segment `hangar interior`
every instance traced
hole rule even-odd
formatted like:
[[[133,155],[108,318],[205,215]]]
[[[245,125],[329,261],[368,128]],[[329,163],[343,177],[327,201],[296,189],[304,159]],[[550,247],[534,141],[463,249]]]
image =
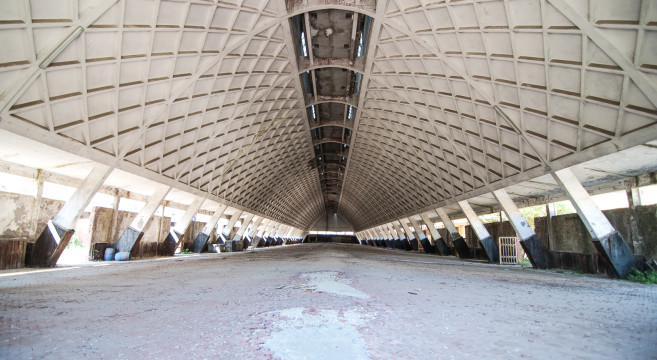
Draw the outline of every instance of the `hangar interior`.
[[[189,291],[228,299],[223,305],[248,302],[254,311],[222,313],[226,328],[246,340],[173,348],[171,315],[151,319],[166,344],[143,352],[142,357],[214,356],[304,358],[313,353],[314,337],[298,349],[289,344],[299,328],[320,338],[350,339],[350,344],[336,343],[335,358],[398,358],[395,335],[399,323],[420,334],[429,319],[444,319],[446,327],[430,336],[452,335],[448,316],[489,319],[490,324],[458,330],[503,343],[494,333],[497,310],[476,302],[482,288],[492,297],[502,296],[508,280],[522,293],[501,301],[533,321],[518,319],[517,332],[533,343],[538,322],[550,323],[553,338],[584,332],[595,350],[541,343],[562,356],[637,357],[654,356],[654,309],[657,293],[603,278],[627,278],[633,269],[654,271],[657,247],[657,3],[648,0],[5,0],[0,3],[0,271],[2,321],[0,355],[23,358],[22,345],[38,342],[30,356],[58,358],[73,354],[50,345],[67,343],[39,327],[74,311],[57,302],[76,292],[90,299],[81,313],[93,320],[99,306],[120,313],[157,311],[143,307],[163,296],[186,296],[138,285],[149,297],[127,289],[123,300],[94,289],[96,278],[121,288],[140,276],[153,281],[186,281]],[[421,285],[402,291],[404,296],[429,294],[453,309],[440,290],[479,308],[450,313],[386,295],[417,277]],[[188,331],[199,339],[207,336],[216,304],[188,299],[158,303],[154,308],[184,311],[194,304],[197,327]],[[580,296],[582,301],[543,305],[569,319],[584,319],[563,330],[540,310],[529,281],[544,298]],[[254,334],[271,330],[256,322],[262,317],[279,320],[287,335],[259,342]],[[451,344],[455,358],[489,356],[491,343],[474,350]],[[140,349],[140,332],[121,338],[121,327],[112,327],[108,337]],[[626,314],[593,301],[603,287],[611,303],[627,302]],[[87,264],[78,269],[61,267],[76,246]],[[38,297],[52,301],[53,315],[33,314]],[[178,278],[185,270],[174,259],[199,267],[197,280]],[[59,325],[78,336],[106,331],[85,326]],[[628,322],[652,328],[623,343],[615,343],[633,331]],[[137,260],[110,266],[88,265],[107,257]],[[347,281],[352,262],[383,270],[369,274],[363,266]],[[587,277],[559,278],[564,270],[599,275]],[[388,313],[388,307],[413,307],[424,312]],[[426,358],[427,353],[405,347],[407,358]],[[607,313],[600,330],[590,330],[600,313]],[[60,269],[87,275],[67,281]],[[267,306],[293,302],[300,307],[283,310]],[[339,310],[329,296],[347,296]],[[42,325],[26,324],[33,316],[45,316]],[[397,320],[376,324],[382,313]],[[289,270],[291,284],[277,285]],[[315,302],[325,310],[301,308]],[[536,356],[529,344],[520,349]],[[214,268],[226,272],[218,281]]]

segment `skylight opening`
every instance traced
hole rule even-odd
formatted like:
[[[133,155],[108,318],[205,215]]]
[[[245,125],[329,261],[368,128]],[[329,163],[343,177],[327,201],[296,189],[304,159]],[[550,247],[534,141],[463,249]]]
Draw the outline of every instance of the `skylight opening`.
[[[307,57],[308,55],[308,51],[306,41],[305,32],[301,32],[301,38],[302,52],[304,57]],[[362,38],[361,41],[362,43]]]
[[[315,105],[312,105],[311,107],[311,111],[312,117],[315,121],[316,120],[316,116]]]
[[[349,120],[353,120],[353,107],[351,106],[349,106],[348,113],[348,118]]]
[[[363,37],[362,33],[361,33],[359,42],[357,52],[357,56],[359,57],[363,56],[364,51],[363,48]]]

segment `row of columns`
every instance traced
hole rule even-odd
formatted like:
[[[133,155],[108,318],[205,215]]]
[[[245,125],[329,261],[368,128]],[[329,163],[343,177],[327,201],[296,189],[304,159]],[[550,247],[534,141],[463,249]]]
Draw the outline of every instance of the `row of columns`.
[[[47,225],[33,245],[27,266],[46,267],[54,267],[73,234],[75,224],[93,197],[99,190],[114,168],[103,164],[97,164],[57,214]],[[221,242],[232,240],[236,241],[247,239],[250,246],[254,248],[262,244],[266,246],[286,244],[290,241],[301,241],[307,235],[305,231],[237,209],[219,235]],[[170,186],[158,185],[143,207],[119,237],[115,245],[117,252],[130,252],[142,237],[146,226],[171,190]],[[194,218],[208,197],[196,197],[181,217],[170,230],[164,241],[168,255],[173,255],[180,244],[183,237],[188,230]],[[195,236],[191,251],[200,253],[209,240],[220,219],[229,208],[223,204],[218,204],[203,229]],[[241,227],[234,227],[241,218]],[[118,200],[113,209],[118,212]]]
[[[569,168],[551,173],[553,177],[575,208],[591,236],[595,247],[605,263],[608,273],[615,277],[626,278],[634,264],[634,256],[619,232],[611,224]],[[419,214],[421,220],[430,232],[432,241],[428,241],[426,236],[421,230],[421,225],[414,217],[404,218],[382,225],[356,233],[361,244],[375,245],[393,248],[418,250],[418,240],[426,252],[436,252],[442,255],[448,255],[450,251],[431,220],[431,211]],[[492,192],[513,227],[528,258],[535,268],[546,268],[550,267],[548,250],[533,230],[509,195],[503,188]],[[486,256],[491,263],[499,263],[499,253],[498,246],[467,201],[458,201],[459,207],[466,217]],[[472,252],[443,208],[439,208],[434,210],[439,222],[443,223],[451,238],[458,256],[462,258],[472,258]]]

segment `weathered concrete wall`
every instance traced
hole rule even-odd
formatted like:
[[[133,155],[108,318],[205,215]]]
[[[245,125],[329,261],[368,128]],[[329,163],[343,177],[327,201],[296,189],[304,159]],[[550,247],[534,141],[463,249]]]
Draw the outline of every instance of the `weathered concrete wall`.
[[[637,206],[637,222],[641,241],[633,235],[631,230],[629,209],[616,209],[603,212],[613,226],[619,231],[634,254],[643,255],[649,258],[657,258],[657,205]],[[548,240],[552,247],[550,250],[561,252],[573,252],[587,254],[596,254],[597,252],[592,244],[592,238],[577,214],[569,214],[552,217],[553,223],[554,239],[548,239],[547,221],[546,217],[535,218],[536,232],[547,246]],[[638,247],[633,246],[635,242],[639,243]]]
[[[99,243],[108,243],[112,244],[116,243],[121,234],[130,224],[137,214],[131,212],[119,211],[116,217],[116,222],[112,224],[113,210],[110,209],[98,207],[93,209],[90,221],[92,225],[91,238],[92,244]],[[159,248],[169,231],[171,224],[171,218],[165,217],[153,216],[146,225],[143,236],[139,242],[135,244],[131,252],[131,258],[135,259],[159,256],[161,252]],[[91,258],[94,255],[90,254]]]
[[[33,243],[41,232],[46,226],[48,221],[55,217],[60,208],[64,205],[64,202],[50,199],[42,199],[38,205],[35,197],[26,195],[3,192],[0,192],[0,243],[0,258],[0,269],[19,268],[24,266],[26,243]]]
[[[192,221],[184,235],[182,241],[181,239],[182,245],[182,249],[193,250],[194,245],[193,245],[197,235],[201,232],[206,223]],[[213,230],[210,240],[213,240],[212,236],[215,234]]]
[[[24,240],[30,242],[34,242],[38,236],[45,227],[48,221],[55,217],[60,208],[64,205],[64,202],[50,199],[42,199],[40,204],[36,207],[36,199],[31,196],[4,192],[0,192],[0,239]]]

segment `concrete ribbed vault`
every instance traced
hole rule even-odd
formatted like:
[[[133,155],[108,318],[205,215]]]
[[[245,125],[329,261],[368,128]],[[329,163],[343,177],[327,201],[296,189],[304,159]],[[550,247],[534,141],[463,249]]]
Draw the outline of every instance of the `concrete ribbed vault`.
[[[342,177],[336,210],[357,231],[406,215],[449,204],[657,139],[657,9],[653,1],[593,1],[537,0],[443,1],[391,0],[350,2],[313,0],[287,3],[282,0],[209,1],[137,0],[5,0],[0,5],[0,128],[192,193],[210,193],[213,200],[233,204],[306,230],[326,214],[327,205],[316,164],[307,106],[328,101],[317,94],[305,95],[300,73],[322,67],[305,61],[297,46],[289,19],[299,14],[337,9],[367,15],[372,19],[363,61],[326,60],[323,66],[338,67],[363,74],[358,95],[328,100],[356,107],[344,170],[336,170]],[[57,48],[64,50],[48,64],[48,55]]]

